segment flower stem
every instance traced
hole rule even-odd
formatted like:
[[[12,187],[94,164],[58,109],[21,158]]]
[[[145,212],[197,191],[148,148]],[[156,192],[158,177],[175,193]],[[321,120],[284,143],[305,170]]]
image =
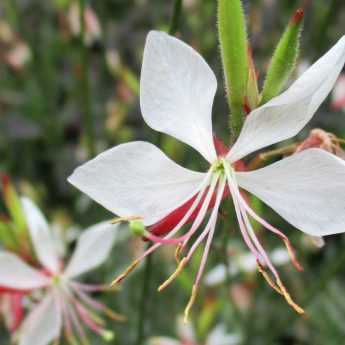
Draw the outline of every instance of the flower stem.
[[[81,105],[84,130],[84,136],[88,153],[90,157],[95,155],[96,149],[95,151],[94,131],[92,110],[91,97],[90,82],[88,74],[89,56],[88,49],[84,42],[85,32],[85,22],[84,18],[85,8],[85,0],[79,0],[79,9],[80,31],[80,62],[81,74],[80,79],[81,101]]]
[[[144,344],[145,336],[145,322],[148,318],[148,304],[149,300],[150,284],[152,273],[152,254],[145,259],[144,278],[142,288],[140,304],[139,315],[138,321],[137,336],[135,344],[140,345]]]
[[[182,13],[182,0],[175,0],[173,10],[173,14],[171,20],[169,31],[170,36],[171,35],[174,35],[178,30],[180,22],[180,18]]]

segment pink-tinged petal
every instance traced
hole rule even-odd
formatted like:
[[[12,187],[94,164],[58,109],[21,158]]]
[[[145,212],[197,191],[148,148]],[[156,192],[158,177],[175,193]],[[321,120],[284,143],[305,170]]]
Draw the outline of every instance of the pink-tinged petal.
[[[331,105],[334,110],[338,110],[345,109],[345,74],[341,74],[341,76],[339,77],[332,94],[332,101]]]
[[[111,222],[103,222],[89,228],[83,232],[79,239],[74,253],[65,271],[64,275],[70,278],[78,276],[99,266],[105,261],[110,253],[116,237],[118,226],[110,223]]]
[[[213,162],[217,157],[213,142],[212,125],[212,108],[214,96],[217,88],[217,82],[214,74],[202,57],[192,48],[178,39],[161,32],[151,31],[147,37],[141,74],[140,93],[140,101],[142,113],[146,122],[151,128],[170,135],[190,145],[202,154],[209,162]]]
[[[51,231],[46,219],[38,207],[34,203],[31,199],[24,197],[22,199],[22,204],[23,210],[25,214],[26,220],[28,225],[31,238],[36,254],[41,264],[52,273],[57,273],[60,267],[58,255],[57,244],[55,244]]]
[[[286,91],[259,108],[251,112],[247,117],[240,135],[237,141],[231,149],[228,158],[233,162],[255,151],[270,145],[290,138],[296,135],[310,120],[321,104],[325,99],[333,87],[345,63],[345,35],[336,45],[315,63]]]
[[[345,162],[337,157],[319,149],[308,149],[261,169],[250,172],[235,173],[238,183],[241,187],[254,194],[278,213],[287,221],[302,231],[314,236],[321,236],[345,232]]]
[[[29,290],[43,287],[49,284],[50,279],[42,274],[38,271],[32,268],[14,254],[6,252],[0,252],[0,286],[11,289],[20,290]]]
[[[103,153],[75,170],[68,180],[73,185],[110,211],[122,217],[138,216],[142,217],[145,225],[150,225],[155,223],[188,200],[195,194],[206,175],[186,169],[176,164],[154,145],[144,142],[132,142],[118,146]]]
[[[50,294],[45,297],[41,303],[37,305],[25,320],[19,336],[19,345],[48,345],[59,336],[62,326],[62,320],[60,307],[58,306],[53,294]]]

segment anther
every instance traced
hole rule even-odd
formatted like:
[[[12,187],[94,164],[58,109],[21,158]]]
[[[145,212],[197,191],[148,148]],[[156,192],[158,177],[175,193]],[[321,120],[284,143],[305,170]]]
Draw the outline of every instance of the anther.
[[[111,288],[116,287],[114,286],[122,282],[128,275],[130,273],[137,267],[140,262],[140,260],[135,260],[126,270],[115,279],[113,281],[110,285]]]
[[[180,242],[177,246],[176,250],[175,251],[175,259],[177,263],[180,263],[181,259],[180,260],[181,253],[183,249],[183,246]]]
[[[188,323],[189,317],[190,312],[192,307],[195,302],[197,295],[198,285],[193,285],[192,293],[189,301],[185,309],[184,314],[184,322],[187,323]]]
[[[159,286],[158,291],[159,292],[160,292],[172,283],[180,273],[186,265],[188,261],[186,257],[184,257],[180,262],[177,268],[173,274],[162,284]]]
[[[282,295],[284,294],[282,290],[278,287],[270,277],[268,273],[267,273],[262,265],[257,261],[257,266],[259,271],[262,275],[268,284],[277,292]]]
[[[294,302],[291,296],[281,281],[278,278],[277,283],[283,294],[287,302],[298,314],[303,315],[305,312],[303,308],[302,308]]]

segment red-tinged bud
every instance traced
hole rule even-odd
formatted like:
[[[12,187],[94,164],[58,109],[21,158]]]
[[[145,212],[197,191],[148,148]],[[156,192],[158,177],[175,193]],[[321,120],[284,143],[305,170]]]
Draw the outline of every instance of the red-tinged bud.
[[[217,155],[220,156],[225,156],[227,155],[229,151],[229,147],[227,147],[223,141],[216,136],[214,134],[213,138],[216,151]]]
[[[296,11],[291,20],[292,23],[296,25],[300,24],[304,17],[304,10],[305,9],[301,8],[297,10]]]

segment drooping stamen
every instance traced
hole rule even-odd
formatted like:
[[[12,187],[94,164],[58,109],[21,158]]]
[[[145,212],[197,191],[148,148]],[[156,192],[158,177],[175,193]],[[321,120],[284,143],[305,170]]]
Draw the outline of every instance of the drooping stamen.
[[[87,305],[94,309],[104,313],[104,314],[110,318],[115,321],[125,321],[127,318],[123,315],[117,313],[112,310],[105,305],[95,300],[90,297],[76,286],[73,282],[71,285],[78,297]]]
[[[228,183],[233,200],[238,220],[241,228],[241,217],[244,221],[244,224],[242,222],[242,226],[244,225],[244,230],[248,231],[250,237],[258,251],[264,260],[265,264],[268,266],[276,281],[275,284],[273,281],[265,270],[260,260],[257,259],[258,264],[258,268],[260,272],[271,287],[276,290],[279,294],[283,295],[287,302],[297,313],[302,314],[304,313],[304,310],[293,301],[290,295],[285,287],[282,283],[278,273],[271,262],[267,254],[256,236],[256,235],[248,217],[247,212],[246,204],[244,200],[240,194],[238,186],[235,178],[226,163],[224,165],[226,174],[228,179]],[[265,224],[269,225],[273,232],[282,234],[279,230],[274,228],[265,221]],[[252,214],[257,216],[254,218],[259,218],[253,210],[250,209]]]
[[[204,233],[208,233],[208,236],[204,251],[199,268],[195,282],[193,286],[191,297],[188,303],[184,313],[184,321],[188,323],[189,314],[192,307],[196,299],[198,289],[206,264],[211,245],[214,235],[216,226],[217,216],[220,205],[226,184],[226,180],[224,176],[221,181],[217,192],[217,196],[216,203],[211,215],[208,223],[204,232]],[[186,257],[188,261],[191,255],[191,254]],[[209,226],[210,230],[207,230]],[[193,250],[190,251],[193,253]]]
[[[241,194],[238,189],[233,191],[236,195],[241,205],[249,215],[264,227],[268,230],[274,233],[280,237],[283,241],[286,247],[290,257],[291,261],[295,268],[299,271],[303,271],[303,268],[297,259],[295,251],[291,243],[286,235],[280,230],[276,228],[266,221],[255,212],[247,203]]]
[[[180,263],[174,273],[159,287],[159,291],[161,291],[165,288],[172,283],[189,261],[191,258],[194,252],[198,246],[204,239],[207,235],[212,227],[212,224],[215,223],[215,219],[217,215],[220,204],[222,198],[222,194],[224,191],[225,181],[223,178],[223,181],[219,187],[216,198],[215,208],[213,209],[211,215],[207,224],[202,232],[194,243],[186,257],[181,260]],[[219,178],[217,177],[216,181]]]
[[[89,345],[89,343],[86,335],[85,330],[79,319],[78,315],[74,309],[73,304],[73,302],[66,292],[68,291],[66,289],[65,291],[65,297],[67,298],[68,302],[64,301],[62,302],[66,305],[66,309],[73,324],[83,345]]]
[[[232,179],[229,167],[228,167],[227,163],[224,163],[224,167],[227,178],[230,191],[230,192],[233,197],[233,203],[239,226],[242,236],[246,244],[255,257],[258,262],[263,263],[264,261],[261,254],[258,252],[251,240],[249,236],[245,225],[242,216],[238,202],[236,197],[234,197],[235,193],[235,189],[236,189],[231,182]]]
[[[152,234],[147,235],[148,239],[154,242],[162,244],[179,244],[184,241],[190,238],[197,230],[199,226],[203,220],[207,212],[210,202],[215,190],[218,180],[218,174],[212,180],[211,184],[208,191],[205,199],[199,211],[199,212],[190,229],[186,234],[177,238],[171,238],[167,239],[156,236]]]
[[[188,220],[190,216],[194,211],[198,205],[202,196],[207,188],[211,178],[212,170],[210,169],[207,174],[205,178],[200,185],[200,190],[198,195],[191,207],[180,221],[175,227],[168,235],[163,238],[168,239],[172,237],[185,225]],[[134,270],[145,257],[149,255],[161,246],[163,244],[156,243],[145,251],[142,255],[135,260],[126,270],[111,283],[111,287],[113,287],[119,283],[128,276],[128,274]]]
[[[194,285],[193,286],[191,296],[189,301],[185,309],[184,314],[184,322],[187,323],[188,323],[189,316],[192,306],[193,306],[197,296],[198,286]]]
[[[163,283],[158,287],[158,292],[160,292],[172,283],[175,279],[181,272],[183,270],[187,263],[188,262],[186,257],[184,257],[179,263],[178,267],[177,268],[173,274]]]

